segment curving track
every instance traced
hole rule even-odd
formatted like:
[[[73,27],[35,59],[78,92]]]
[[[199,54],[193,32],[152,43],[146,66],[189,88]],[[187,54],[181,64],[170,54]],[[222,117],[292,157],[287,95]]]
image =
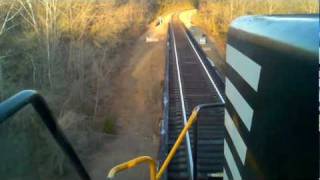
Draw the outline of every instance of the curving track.
[[[194,44],[192,39],[187,33],[183,25],[177,18],[173,18],[170,28],[168,67],[169,85],[169,108],[168,131],[168,149],[170,150],[182,128],[186,122],[193,108],[197,105],[207,103],[211,103],[224,102],[222,93],[224,85],[222,80],[218,77],[214,69],[207,60],[199,48]],[[168,169],[167,175],[168,179],[207,179],[223,171],[223,148],[224,126],[223,127],[224,112],[223,108],[219,109],[210,109],[201,111],[197,125],[188,133],[184,144],[180,148]]]

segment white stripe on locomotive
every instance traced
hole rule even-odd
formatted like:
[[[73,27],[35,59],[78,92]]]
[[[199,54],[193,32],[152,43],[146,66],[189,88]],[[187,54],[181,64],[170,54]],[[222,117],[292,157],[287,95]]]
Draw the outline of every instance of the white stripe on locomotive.
[[[243,79],[256,91],[258,91],[258,86],[260,77],[261,67],[260,65],[259,65],[248,57],[233,47],[231,45],[227,44],[227,48],[226,59],[227,63],[237,72],[238,72]]]
[[[227,77],[226,80],[226,94],[231,103],[239,115],[241,119],[249,131],[250,131],[252,122],[253,114],[253,110],[247,102],[230,81]]]

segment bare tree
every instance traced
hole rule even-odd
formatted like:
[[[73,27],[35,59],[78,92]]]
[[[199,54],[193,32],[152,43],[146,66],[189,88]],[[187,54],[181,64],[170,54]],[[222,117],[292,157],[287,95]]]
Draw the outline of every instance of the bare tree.
[[[22,16],[28,24],[29,23],[33,28],[35,32],[39,35],[39,30],[38,23],[37,23],[34,11],[34,9],[30,0],[24,0],[26,1],[20,0],[17,1],[19,2],[21,6],[24,11],[20,11],[21,18]],[[23,13],[24,12],[26,13]]]
[[[5,12],[5,16],[2,22],[2,24],[0,30],[0,36],[7,31],[8,31],[16,26],[17,24],[8,25],[10,21],[11,22],[12,22],[14,18],[18,15],[21,10],[21,9],[20,7],[17,11],[15,8],[15,2],[13,2],[15,1],[11,2],[9,9],[8,9],[6,14]],[[8,4],[0,4],[0,8],[1,6],[5,6]]]
[[[319,13],[319,1],[317,0],[302,0],[301,2],[301,6],[305,12],[312,13]]]
[[[265,0],[268,14],[273,14],[276,9],[278,5],[278,4],[277,0]]]
[[[4,99],[3,98],[3,84],[4,84],[2,72],[2,59],[6,58],[3,56],[1,56],[0,59],[0,100]]]

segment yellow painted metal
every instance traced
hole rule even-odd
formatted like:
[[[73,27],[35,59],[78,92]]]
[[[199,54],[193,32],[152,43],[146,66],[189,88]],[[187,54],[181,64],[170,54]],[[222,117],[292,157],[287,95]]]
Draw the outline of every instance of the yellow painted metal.
[[[190,128],[191,128],[193,123],[197,120],[197,115],[199,111],[199,107],[196,107],[193,111],[187,123],[184,127],[182,131],[179,135],[174,145],[171,149],[167,157],[161,167],[158,173],[157,174],[156,178],[157,180],[160,179],[163,174],[171,161],[175,155],[178,149],[182,143],[185,138],[186,134]]]
[[[109,171],[108,175],[108,179],[113,179],[116,174],[120,172],[125,170],[130,169],[138,165],[143,163],[147,163],[149,164],[150,172],[150,179],[152,180],[156,180],[156,163],[154,159],[149,156],[141,156],[137,158],[136,158],[121,164],[114,167]]]
[[[108,178],[111,179],[119,172],[129,169],[130,169],[142,163],[149,163],[150,169],[150,179],[153,180],[158,180],[160,179],[167,168],[169,164],[175,155],[180,146],[185,138],[186,135],[188,131],[192,126],[195,121],[197,120],[197,116],[200,109],[199,105],[193,111],[190,117],[189,118],[187,123],[179,135],[174,145],[171,149],[167,157],[161,167],[158,173],[156,175],[156,161],[152,158],[148,156],[142,156],[129,161],[116,166],[109,171]]]

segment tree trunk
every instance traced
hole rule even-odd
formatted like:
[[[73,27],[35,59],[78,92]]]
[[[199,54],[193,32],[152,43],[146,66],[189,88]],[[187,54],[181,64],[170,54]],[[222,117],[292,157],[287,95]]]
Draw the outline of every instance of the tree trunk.
[[[4,85],[2,73],[2,65],[0,60],[0,100],[4,99],[3,98],[3,87]]]

